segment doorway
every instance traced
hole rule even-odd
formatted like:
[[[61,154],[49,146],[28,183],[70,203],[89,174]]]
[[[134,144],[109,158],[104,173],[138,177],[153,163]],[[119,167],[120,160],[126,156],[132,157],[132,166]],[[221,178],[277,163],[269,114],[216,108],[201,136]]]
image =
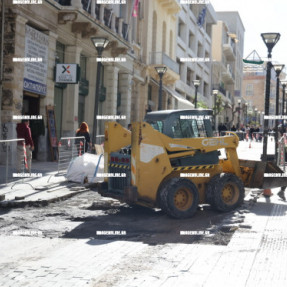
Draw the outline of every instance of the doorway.
[[[32,159],[37,159],[38,152],[38,148],[39,136],[41,135],[45,135],[45,129],[43,120],[37,119],[34,120],[30,120],[30,125],[32,137],[34,144],[34,150],[32,154]],[[23,101],[23,105],[22,114],[25,115],[33,116],[35,115],[39,115],[40,107],[40,100],[39,96],[32,96],[30,95],[24,94]]]

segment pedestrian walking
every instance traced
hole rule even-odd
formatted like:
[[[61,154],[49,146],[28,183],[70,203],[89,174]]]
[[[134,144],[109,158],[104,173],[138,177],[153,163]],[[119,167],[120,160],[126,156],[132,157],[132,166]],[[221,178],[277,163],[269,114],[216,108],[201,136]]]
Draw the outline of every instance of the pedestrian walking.
[[[85,144],[84,148],[83,153],[87,152],[89,147],[91,148],[92,146],[92,144],[90,140],[89,128],[87,123],[86,122],[82,122],[79,128],[78,130],[77,128],[76,135],[74,136],[79,137],[85,137]],[[76,139],[75,143],[78,145],[81,141],[81,139]]]
[[[27,162],[28,172],[31,173],[32,153],[34,149],[34,145],[31,133],[31,130],[29,126],[29,120],[25,119],[20,123],[18,123],[16,127],[17,137],[19,139],[24,137],[24,141],[18,141],[17,144],[17,171],[19,174],[22,170],[21,169],[23,162],[25,151],[26,148],[26,158]],[[25,142],[25,147],[24,145]]]

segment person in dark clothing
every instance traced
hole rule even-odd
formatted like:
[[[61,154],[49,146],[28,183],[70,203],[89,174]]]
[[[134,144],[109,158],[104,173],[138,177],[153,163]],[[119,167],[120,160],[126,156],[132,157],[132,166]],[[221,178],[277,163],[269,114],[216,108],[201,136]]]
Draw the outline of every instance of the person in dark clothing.
[[[234,124],[231,129],[231,131],[236,131],[236,128]]]
[[[249,131],[249,137],[252,142],[253,139],[253,134],[255,131],[254,126],[251,126],[250,130]]]
[[[75,137],[85,137],[85,145],[83,153],[87,152],[89,145],[91,148],[91,144],[89,130],[88,124],[86,122],[82,122],[79,129],[77,129]],[[80,145],[81,139],[76,139],[75,143]]]
[[[22,170],[21,169],[25,153],[24,146],[26,150],[26,158],[27,162],[28,172],[31,173],[32,152],[34,149],[34,144],[31,133],[31,130],[29,126],[29,120],[28,120],[23,119],[22,122],[17,124],[16,128],[17,134],[17,138],[19,139],[23,138],[25,140],[23,141],[18,141],[17,144],[17,171],[19,174]],[[25,142],[25,146],[24,145]]]

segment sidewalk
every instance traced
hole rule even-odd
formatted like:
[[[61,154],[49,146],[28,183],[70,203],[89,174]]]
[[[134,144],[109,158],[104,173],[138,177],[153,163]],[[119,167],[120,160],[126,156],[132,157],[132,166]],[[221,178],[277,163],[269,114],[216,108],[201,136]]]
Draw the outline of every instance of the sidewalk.
[[[76,286],[105,287],[151,287],[170,287],[174,286],[211,287],[217,286],[252,287],[256,286],[265,287],[285,287],[287,283],[287,217],[287,203],[280,201],[276,195],[267,200],[261,196],[251,209],[249,213],[245,213],[245,227],[240,227],[235,232],[228,246],[214,245],[188,244],[166,244],[148,245],[141,242],[113,240],[87,239],[52,239],[32,237],[10,236],[0,237],[0,274],[3,287],[13,286],[56,287]],[[21,248],[17,247],[21,241]]]
[[[80,192],[87,190],[84,186],[76,183],[68,182],[64,175],[58,174],[58,166],[57,162],[45,162],[33,161],[31,173],[43,174],[41,177],[16,179],[15,181],[7,184],[0,187],[0,207],[16,207],[28,205],[33,205],[46,204],[70,197]]]

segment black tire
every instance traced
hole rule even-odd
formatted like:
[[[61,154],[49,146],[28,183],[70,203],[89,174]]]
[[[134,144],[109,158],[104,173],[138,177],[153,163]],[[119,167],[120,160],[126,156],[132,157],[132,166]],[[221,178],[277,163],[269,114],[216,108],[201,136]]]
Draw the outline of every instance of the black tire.
[[[159,192],[160,201],[160,205],[162,209],[165,213],[171,217],[176,218],[187,218],[193,216],[196,211],[197,211],[197,207],[199,202],[199,194],[197,189],[194,183],[187,179],[177,178],[171,178],[164,183],[161,188]]]
[[[244,198],[245,194],[244,185],[240,178],[233,174],[229,173],[223,173],[215,176],[211,179],[207,185],[206,191],[205,193],[206,197],[206,201],[215,209],[222,212],[226,212],[230,211],[234,209],[243,203]]]

